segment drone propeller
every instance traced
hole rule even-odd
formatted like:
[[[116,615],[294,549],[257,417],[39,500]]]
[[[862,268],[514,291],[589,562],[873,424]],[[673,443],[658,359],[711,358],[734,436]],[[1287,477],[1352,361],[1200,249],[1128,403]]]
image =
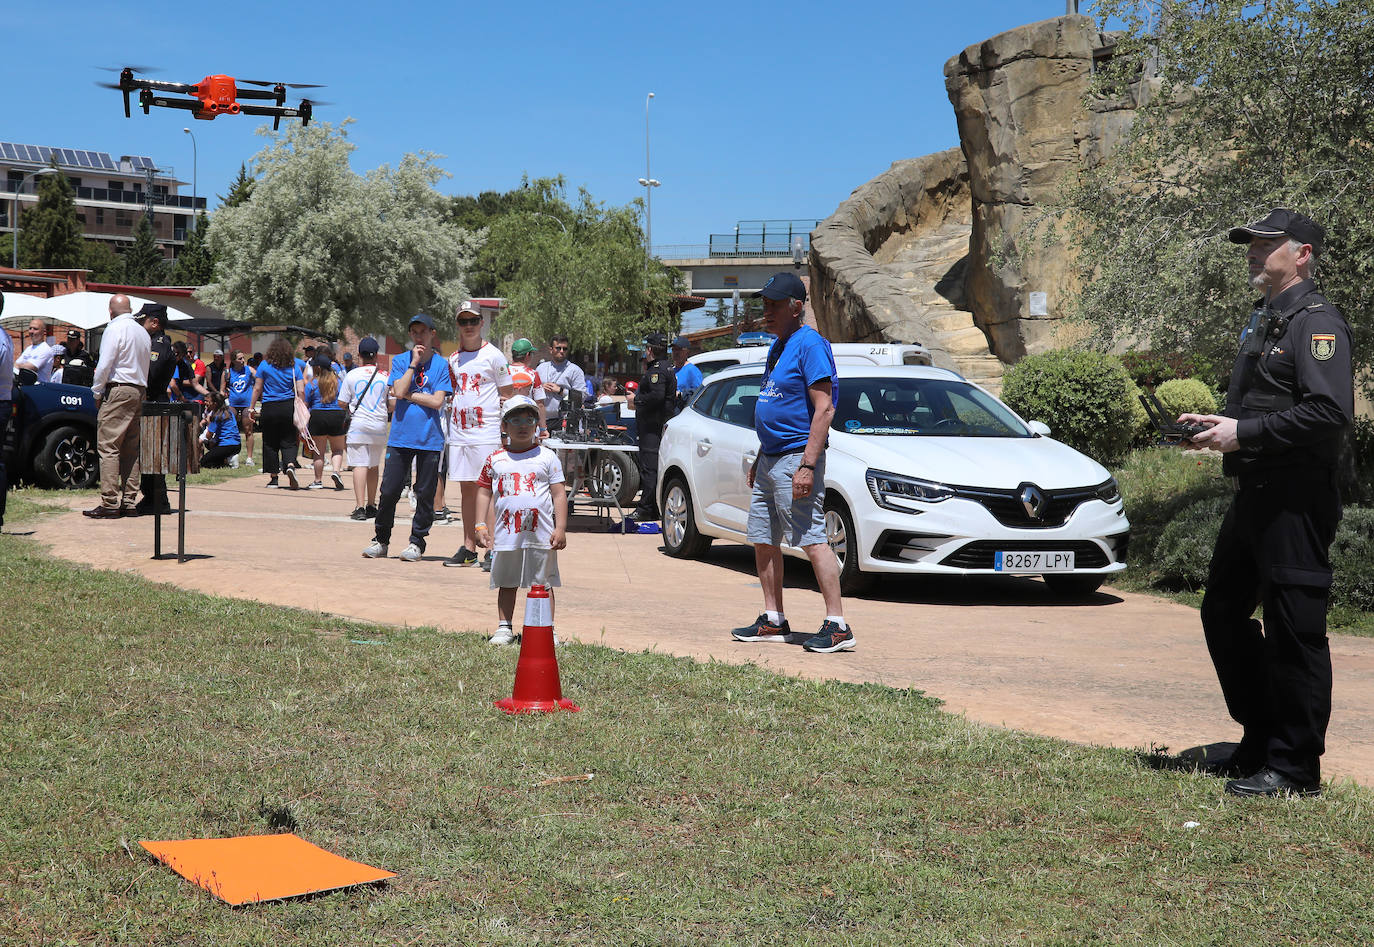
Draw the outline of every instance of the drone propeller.
[[[275,87],[279,85],[288,88],[298,89],[311,88],[322,88],[326,86],[318,84],[291,83],[273,82],[257,80],[237,79],[235,81],[240,84],[248,84],[271,88]]]
[[[101,82],[98,81],[94,83],[98,87],[116,90],[120,90],[123,88],[119,83]]]
[[[122,67],[100,66],[95,68],[109,72],[120,73],[127,69],[137,73],[157,74],[166,71],[160,67],[150,66],[130,65]]]
[[[301,99],[302,103],[308,102],[313,107],[323,106],[328,107],[333,106],[337,103],[316,99],[311,98],[307,99]]]

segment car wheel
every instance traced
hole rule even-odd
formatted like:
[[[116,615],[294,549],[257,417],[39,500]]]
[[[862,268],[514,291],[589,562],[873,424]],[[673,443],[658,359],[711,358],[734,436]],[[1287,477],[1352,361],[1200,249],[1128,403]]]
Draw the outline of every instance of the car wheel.
[[[868,590],[873,585],[873,577],[861,571],[858,564],[857,536],[852,517],[842,502],[834,501],[826,503],[825,518],[825,529],[827,541],[835,555],[839,566],[841,593],[846,594],[857,594]]]
[[[1048,588],[1057,595],[1076,597],[1089,595],[1097,591],[1106,579],[1102,575],[1057,575],[1047,574],[1042,576]]]
[[[44,486],[53,489],[88,489],[99,483],[99,461],[93,432],[74,426],[61,426],[49,433],[33,462],[34,473]]]
[[[663,501],[663,536],[665,549],[669,555],[678,558],[698,558],[705,554],[711,543],[711,538],[700,533],[695,524],[693,505],[687,485],[681,477],[675,476],[667,484]]]

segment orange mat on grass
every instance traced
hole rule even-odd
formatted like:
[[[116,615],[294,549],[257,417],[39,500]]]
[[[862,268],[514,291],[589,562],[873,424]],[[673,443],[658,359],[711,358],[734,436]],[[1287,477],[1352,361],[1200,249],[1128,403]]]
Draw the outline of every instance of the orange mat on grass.
[[[228,838],[139,842],[147,851],[182,876],[232,905],[269,901],[327,891],[392,878],[395,874],[334,855],[290,833]]]

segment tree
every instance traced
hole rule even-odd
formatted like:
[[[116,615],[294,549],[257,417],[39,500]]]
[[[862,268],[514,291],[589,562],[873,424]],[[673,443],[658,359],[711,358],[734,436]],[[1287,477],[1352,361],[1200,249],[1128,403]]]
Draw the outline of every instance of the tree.
[[[147,214],[140,214],[134,241],[130,248],[123,253],[124,280],[130,285],[139,286],[161,285],[167,277],[168,267],[163,253],[156,241],[151,220]]]
[[[228,195],[219,195],[222,207],[236,207],[246,203],[251,198],[255,179],[248,175],[246,165],[242,163],[237,178],[232,182]]]
[[[510,329],[531,338],[547,338],[558,331],[568,335],[573,346],[581,350],[608,349],[640,338],[649,331],[676,331],[676,319],[671,309],[671,296],[680,289],[681,275],[646,256],[637,203],[615,208],[596,201],[582,188],[575,207],[564,198],[562,178],[528,180],[520,190],[485,203],[497,215],[488,219],[488,235],[473,271],[492,281],[490,293],[506,298]]]
[[[272,141],[254,159],[255,177],[248,200],[219,208],[210,223],[207,246],[216,259],[215,280],[196,295],[236,319],[291,323],[335,333],[347,326],[359,331],[403,335],[410,316],[419,310],[451,314],[465,296],[464,275],[479,244],[473,234],[449,221],[449,201],[432,187],[442,175],[429,154],[406,154],[395,170],[385,165],[361,177],[350,170],[346,122],[339,126],[315,122],[307,128],[294,124],[282,132],[263,131]]]
[[[173,279],[176,284],[182,286],[204,286],[213,280],[214,261],[206,242],[209,226],[208,220],[204,212],[197,215],[195,225],[188,237],[180,255],[176,258],[173,269]]]
[[[82,266],[89,271],[89,279],[96,282],[101,282],[121,284],[125,282],[125,271],[123,258],[108,243],[98,240],[86,240],[84,244]]]
[[[20,215],[20,257],[23,267],[37,269],[81,268],[84,250],[81,222],[78,218],[71,184],[65,174],[59,173],[37,175],[39,199],[34,208]],[[55,170],[57,166],[54,162],[49,166]]]
[[[1365,2],[1324,0],[1099,0],[1095,10],[1103,23],[1124,23],[1112,61],[1097,76],[1088,106],[1105,111],[1124,100],[1140,101],[1135,120],[1120,146],[1068,189],[1062,222],[1080,250],[1082,287],[1078,310],[1100,333],[1101,344],[1149,344],[1161,351],[1203,353],[1224,373],[1234,356],[1241,319],[1253,296],[1239,249],[1226,239],[1230,226],[1258,219],[1277,205],[1301,210],[1327,227],[1327,245],[1317,280],[1356,327],[1356,365],[1370,367],[1374,337],[1358,328],[1374,318],[1374,217],[1368,213],[1374,184],[1374,87],[1367,72],[1374,55],[1374,21]]]

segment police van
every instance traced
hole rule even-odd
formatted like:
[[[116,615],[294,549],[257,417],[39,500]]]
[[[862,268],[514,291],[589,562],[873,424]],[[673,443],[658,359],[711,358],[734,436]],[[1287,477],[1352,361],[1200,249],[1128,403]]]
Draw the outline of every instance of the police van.
[[[87,489],[99,484],[99,462],[96,446],[97,406],[91,388],[59,383],[40,383],[32,371],[24,369],[16,373],[13,391],[13,417],[4,434],[3,452],[11,483],[21,479],[52,489]]]
[[[880,366],[931,365],[932,360],[927,348],[917,343],[831,343],[836,364]],[[688,359],[689,363],[696,365],[705,378],[723,369],[739,365],[766,361],[769,345],[766,340],[757,344],[700,353]]]

